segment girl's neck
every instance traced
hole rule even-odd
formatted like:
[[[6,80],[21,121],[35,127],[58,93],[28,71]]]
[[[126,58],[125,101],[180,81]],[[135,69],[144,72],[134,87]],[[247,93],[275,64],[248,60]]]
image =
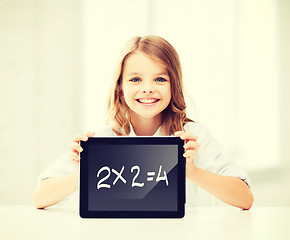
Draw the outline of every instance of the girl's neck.
[[[157,131],[160,126],[162,122],[161,117],[161,115],[159,115],[149,119],[141,117],[137,115],[131,117],[131,123],[135,133],[138,136],[152,136]]]

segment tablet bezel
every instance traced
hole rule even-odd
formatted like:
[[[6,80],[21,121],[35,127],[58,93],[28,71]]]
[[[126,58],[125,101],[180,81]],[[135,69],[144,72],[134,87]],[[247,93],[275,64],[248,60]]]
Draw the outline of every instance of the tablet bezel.
[[[117,136],[115,137],[90,137],[87,142],[81,141],[80,144],[83,150],[80,154],[81,155],[80,166],[79,189],[79,213],[82,218],[183,218],[185,213],[185,159],[183,156],[184,150],[183,146],[185,142],[178,137],[169,136],[165,137],[129,137]],[[94,145],[99,144],[103,144],[107,145],[111,144],[118,145],[122,144],[135,145],[178,145],[178,177],[177,182],[178,190],[177,211],[88,211],[88,206],[88,146],[92,144]]]

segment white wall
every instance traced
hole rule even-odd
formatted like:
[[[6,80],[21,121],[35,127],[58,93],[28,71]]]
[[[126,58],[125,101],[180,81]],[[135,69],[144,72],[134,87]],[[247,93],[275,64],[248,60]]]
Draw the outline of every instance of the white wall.
[[[280,57],[279,61],[280,75],[280,101],[281,117],[280,122],[281,136],[281,155],[282,163],[286,168],[290,166],[290,149],[289,145],[290,141],[290,93],[290,70],[289,66],[290,60],[290,23],[290,1],[286,0],[279,0],[278,3],[279,8],[278,12],[279,30],[279,51]]]
[[[279,81],[279,106],[280,122],[279,127],[280,137],[279,141],[280,153],[280,163],[278,168],[270,169],[266,171],[258,173],[251,173],[255,186],[256,204],[262,206],[290,206],[290,177],[289,173],[290,167],[290,150],[289,146],[290,138],[290,83],[290,67],[289,69],[290,55],[290,1],[286,0],[278,0],[277,2],[278,12],[277,10],[278,33],[277,37],[279,42],[278,48],[279,58],[279,74],[280,72]],[[265,152],[271,151],[271,144],[272,140],[270,137],[269,142],[269,146],[265,146]]]
[[[0,1],[0,78],[1,82],[0,93],[1,97],[0,140],[0,200],[0,204],[25,203],[30,203],[33,189],[34,190],[37,178],[40,172],[55,160],[58,155],[67,152],[69,143],[72,137],[79,129],[80,96],[79,89],[81,85],[80,72],[80,56],[81,52],[80,35],[80,1],[63,0],[59,1],[44,0],[40,1],[34,0],[14,1]]]

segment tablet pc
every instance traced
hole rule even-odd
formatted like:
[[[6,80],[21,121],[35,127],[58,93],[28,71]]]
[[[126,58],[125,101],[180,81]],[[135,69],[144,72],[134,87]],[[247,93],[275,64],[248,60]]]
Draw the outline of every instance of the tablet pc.
[[[185,194],[185,158],[183,157],[184,149],[184,141],[177,137],[94,137],[90,138],[85,142],[81,141],[82,148],[80,164],[80,216],[83,218],[181,218],[184,216]]]

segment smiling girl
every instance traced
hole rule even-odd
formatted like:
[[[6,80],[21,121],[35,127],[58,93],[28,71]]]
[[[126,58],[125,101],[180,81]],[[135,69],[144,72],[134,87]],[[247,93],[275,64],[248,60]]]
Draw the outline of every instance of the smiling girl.
[[[228,204],[244,209],[250,209],[253,203],[253,198],[248,177],[236,164],[223,158],[218,143],[203,125],[197,123],[186,117],[185,111],[186,107],[183,94],[182,75],[178,54],[171,44],[162,38],[155,36],[147,36],[145,37],[133,37],[126,45],[118,67],[108,108],[110,126],[95,133],[79,134],[74,138],[69,155],[60,157],[56,163],[40,175],[40,183],[33,195],[34,205],[38,208],[44,208],[58,203],[76,191],[78,187],[78,172],[81,148],[79,142],[88,140],[88,137],[96,136],[159,136],[174,135],[184,140],[184,156],[186,160],[187,196],[187,204],[195,206],[198,188],[201,188]]]

